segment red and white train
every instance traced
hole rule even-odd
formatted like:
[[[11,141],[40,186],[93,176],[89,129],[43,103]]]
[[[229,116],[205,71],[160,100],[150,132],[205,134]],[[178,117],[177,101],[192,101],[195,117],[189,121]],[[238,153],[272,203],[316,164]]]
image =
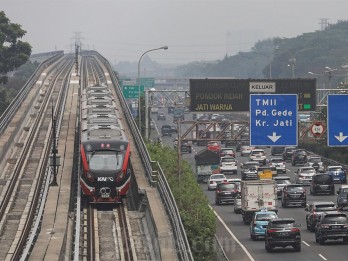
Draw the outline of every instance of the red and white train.
[[[121,197],[125,197],[130,185],[131,176],[130,159],[130,144],[125,134],[115,101],[111,91],[108,86],[102,85],[93,85],[82,89],[81,93],[80,108],[80,124],[81,128],[80,137],[81,168],[80,183],[83,196],[86,197],[89,203],[121,203]]]

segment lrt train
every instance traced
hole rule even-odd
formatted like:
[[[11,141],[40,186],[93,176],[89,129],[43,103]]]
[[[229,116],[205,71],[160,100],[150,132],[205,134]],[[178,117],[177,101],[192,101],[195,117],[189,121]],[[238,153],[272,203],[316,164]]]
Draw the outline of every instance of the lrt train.
[[[130,185],[131,176],[130,159],[130,144],[125,134],[117,107],[112,93],[108,86],[104,85],[94,85],[81,89],[80,112],[80,145],[81,167],[80,184],[83,197],[90,203],[121,203],[121,198],[125,197]]]

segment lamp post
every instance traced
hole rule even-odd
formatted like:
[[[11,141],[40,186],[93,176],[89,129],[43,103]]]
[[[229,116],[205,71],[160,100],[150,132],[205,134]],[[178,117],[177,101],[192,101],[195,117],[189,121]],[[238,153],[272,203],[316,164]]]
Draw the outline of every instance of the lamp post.
[[[290,66],[292,70],[292,78],[295,78],[295,69],[296,59],[296,55],[297,55],[302,52],[307,50],[314,49],[312,48],[306,48],[301,50],[300,50],[293,54],[294,53],[291,53],[288,49],[287,51],[290,56],[289,61],[288,67],[289,66]]]
[[[273,78],[272,77],[272,60],[271,58],[272,54],[267,55],[267,54],[262,53],[258,52],[254,52],[257,54],[262,55],[268,58],[269,62],[269,79]]]
[[[141,95],[140,84],[140,63],[143,56],[149,52],[164,49],[162,50],[167,50],[168,48],[168,46],[164,46],[162,47],[156,48],[145,51],[141,56],[138,62],[138,113],[139,125],[138,127],[141,134],[141,100],[140,93]]]

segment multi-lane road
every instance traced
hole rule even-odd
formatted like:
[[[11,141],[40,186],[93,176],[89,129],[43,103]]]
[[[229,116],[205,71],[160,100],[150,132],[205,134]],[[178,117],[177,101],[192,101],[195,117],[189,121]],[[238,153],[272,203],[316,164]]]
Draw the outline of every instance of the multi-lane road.
[[[241,215],[233,213],[233,205],[215,205],[215,192],[207,190],[207,184],[202,183],[201,187],[208,198],[212,207],[227,226],[229,230],[233,233],[250,254],[253,259],[258,261],[269,260],[289,260],[293,261],[294,259],[301,260],[347,260],[348,256],[348,246],[343,244],[342,240],[336,241],[326,241],[325,245],[320,245],[315,242],[314,233],[306,230],[306,210],[302,207],[296,207],[282,208],[279,199],[278,206],[278,217],[291,217],[295,219],[298,224],[301,224],[302,247],[302,252],[295,252],[291,247],[287,248],[276,248],[274,253],[267,253],[265,249],[263,239],[256,241],[251,240],[249,230],[249,226],[244,224]],[[332,201],[336,203],[336,195],[324,195],[310,196],[308,187],[307,192],[307,203],[314,201]],[[192,164],[194,170],[194,157],[195,153],[205,148],[205,147],[193,145],[193,153],[181,155]],[[293,181],[295,180],[295,172],[299,166],[293,167],[290,163],[286,163],[287,173],[282,175],[290,176]],[[167,115],[166,121],[156,121],[156,129],[160,130],[161,125],[166,124],[172,124],[172,115]],[[175,136],[171,137],[162,137],[162,142],[166,145],[172,146]],[[238,151],[236,154],[238,161],[238,165],[248,160],[248,157],[241,157]],[[240,168],[238,168],[238,175],[227,175],[233,177],[241,178]],[[265,149],[268,158],[272,157],[269,148]],[[152,137],[156,138],[161,136],[152,132]],[[336,184],[336,190],[340,185]],[[348,214],[347,210],[344,211]]]

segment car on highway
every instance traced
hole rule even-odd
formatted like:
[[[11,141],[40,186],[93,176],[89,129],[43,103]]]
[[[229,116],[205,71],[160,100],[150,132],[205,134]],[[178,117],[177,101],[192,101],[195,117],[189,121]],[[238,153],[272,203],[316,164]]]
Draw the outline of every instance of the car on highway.
[[[214,152],[219,153],[219,152],[221,148],[221,146],[219,142],[215,141],[208,141],[207,145],[207,149]]]
[[[316,242],[323,246],[326,240],[337,240],[342,239],[344,244],[348,244],[348,225],[347,214],[342,212],[337,211],[335,212],[324,212],[320,214],[319,219],[315,227],[315,238]]]
[[[306,218],[306,222],[307,230],[309,230],[312,232],[314,232],[316,224],[321,213],[326,212],[333,211],[337,211],[337,208],[334,202],[330,201],[317,202],[317,201],[309,204],[305,209],[306,213],[307,211]]]
[[[280,199],[282,194],[283,189],[286,185],[291,184],[291,180],[289,176],[276,176],[278,177],[273,177],[273,180],[275,180],[277,185],[276,184],[277,192],[277,198]]]
[[[227,179],[225,175],[223,174],[213,174],[209,176],[207,188],[209,189],[207,190],[215,190],[217,186],[218,183],[227,182]]]
[[[215,192],[215,204],[218,205],[222,204],[223,203],[234,203],[235,198],[237,193],[239,192],[238,189],[237,185],[234,183],[223,182],[218,184],[217,184]]]
[[[306,166],[313,167],[316,171],[317,172],[321,173],[325,171],[322,159],[320,156],[308,156],[308,158]]]
[[[291,158],[292,164],[292,166],[295,166],[299,164],[305,165],[307,162],[307,151],[303,149],[297,149],[293,151],[292,156],[292,160]]]
[[[277,213],[273,211],[267,211],[267,209],[263,209],[263,210],[256,212],[255,213],[250,223],[249,229],[250,233],[250,237],[252,240],[256,240],[260,237],[264,237],[265,235],[266,229],[269,221],[273,219],[278,218]]]
[[[341,185],[337,192],[337,205],[339,209],[339,210],[343,210],[346,207],[348,207],[348,185]]]
[[[312,177],[312,180],[310,184],[310,194],[312,195],[316,195],[319,193],[328,193],[332,195],[336,194],[335,193],[334,181],[332,176],[328,174],[320,173],[322,174],[317,174]]]
[[[183,153],[192,153],[192,148],[191,144],[187,141],[182,141],[180,147],[181,145],[181,149],[180,152]]]
[[[249,162],[242,163],[240,164],[241,170],[241,176],[242,180],[254,180],[258,179],[258,171],[257,171],[259,167],[259,163],[257,162],[253,162],[247,161]]]
[[[297,148],[295,147],[285,147],[284,151],[283,152],[282,157],[285,162],[289,160],[291,160],[293,151]]]
[[[265,238],[265,248],[267,252],[272,252],[275,247],[281,247],[283,248],[288,246],[292,246],[296,252],[301,252],[301,232],[299,228],[300,225],[296,224],[295,220],[292,218],[280,218],[274,219],[269,221],[266,229]]]
[[[178,133],[177,127],[174,125],[170,125],[171,129],[172,129],[172,133]]]
[[[220,173],[225,174],[237,174],[238,167],[237,164],[238,162],[235,157],[227,156],[223,157],[221,157],[219,167]]]
[[[170,125],[162,125],[161,130],[162,137],[164,136],[168,136],[172,137],[172,129]]]
[[[291,205],[299,205],[303,207],[306,207],[307,200],[306,191],[303,185],[297,184],[289,184],[284,186],[281,197],[281,204],[283,208],[287,207]]]
[[[269,159],[268,164],[269,166],[274,167],[275,167],[278,174],[282,174],[286,173],[286,165],[282,158],[278,157],[280,158],[276,157],[278,158],[273,158]]]
[[[227,178],[227,182],[230,183],[236,184],[237,186],[238,191],[240,191],[241,185],[241,179],[239,178]]]
[[[159,112],[157,115],[157,120],[166,120],[166,114],[163,112]]]
[[[266,154],[264,150],[262,149],[252,149],[252,150],[249,155],[249,161],[254,161],[259,163],[259,165],[266,165]]]
[[[327,166],[326,173],[332,176],[335,182],[336,182],[343,183],[341,184],[347,183],[347,178],[346,173],[342,166]]]
[[[316,173],[315,169],[312,167],[301,167],[295,171],[295,183],[304,185],[309,186],[312,180],[312,178]]]
[[[242,146],[241,147],[240,152],[241,156],[249,156],[253,148],[254,147],[252,147],[248,145],[244,145]]]
[[[283,154],[285,147],[281,146],[272,146],[271,149],[271,154],[272,156],[276,156],[280,155],[281,156]]]
[[[219,152],[219,156],[221,157],[228,156],[235,157],[235,153],[233,149],[234,148],[229,147],[225,148],[227,147],[223,148],[221,148]]]

